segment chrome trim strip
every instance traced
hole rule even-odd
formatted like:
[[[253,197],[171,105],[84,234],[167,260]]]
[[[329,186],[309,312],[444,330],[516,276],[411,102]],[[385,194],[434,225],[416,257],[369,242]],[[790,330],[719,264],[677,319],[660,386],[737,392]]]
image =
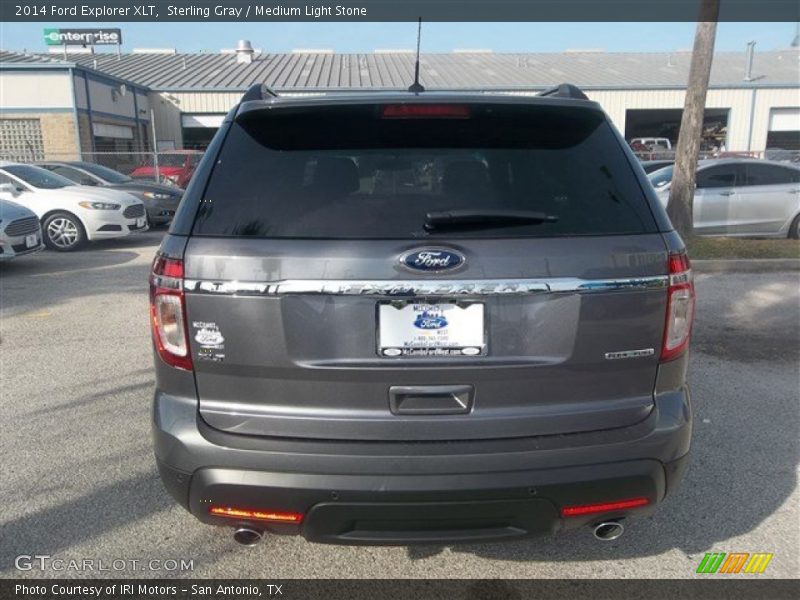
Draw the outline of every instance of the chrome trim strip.
[[[576,278],[455,280],[304,280],[288,280],[262,283],[237,281],[184,280],[184,291],[205,294],[234,295],[318,295],[413,297],[429,297],[526,295],[540,293],[586,293],[638,289],[649,289],[666,288],[668,281],[667,275],[633,278],[588,280]]]

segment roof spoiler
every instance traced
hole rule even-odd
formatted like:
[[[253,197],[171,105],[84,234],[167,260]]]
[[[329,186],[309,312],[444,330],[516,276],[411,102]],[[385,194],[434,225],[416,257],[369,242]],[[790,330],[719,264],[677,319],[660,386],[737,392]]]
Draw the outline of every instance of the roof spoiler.
[[[545,90],[539,93],[538,96],[549,97],[588,100],[588,98],[581,89],[574,85],[565,83],[559,85]]]
[[[258,100],[264,100],[278,97],[278,94],[262,83],[260,84],[254,84],[247,90],[242,98],[242,102]]]

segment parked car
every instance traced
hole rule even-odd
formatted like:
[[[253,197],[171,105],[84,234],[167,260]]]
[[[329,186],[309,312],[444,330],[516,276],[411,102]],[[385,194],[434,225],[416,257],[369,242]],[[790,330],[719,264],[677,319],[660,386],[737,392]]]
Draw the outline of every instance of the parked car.
[[[691,435],[691,406],[685,377],[694,298],[689,259],[659,200],[599,105],[573,86],[563,85],[537,98],[459,93],[436,94],[386,93],[296,99],[274,96],[256,85],[226,118],[203,159],[153,262],[150,294],[156,377],[153,417],[155,453],[163,482],[175,499],[203,522],[234,527],[237,542],[253,545],[267,531],[301,535],[312,541],[352,544],[400,544],[507,539],[587,526],[602,540],[620,536],[624,518],[650,514],[677,485],[686,467]]]
[[[132,195],[119,191],[78,185],[66,178],[38,166],[0,161],[0,198],[11,200],[33,211],[41,221],[45,243],[51,250],[68,251],[77,249],[86,241],[126,236],[135,231],[142,231],[148,229],[143,203]]]
[[[175,186],[179,188],[186,188],[204,152],[194,150],[175,150],[168,153],[158,153],[158,169],[159,183]],[[132,179],[156,181],[156,167],[152,165],[138,167],[131,172]]]
[[[710,159],[700,161],[697,168],[693,211],[694,231],[700,235],[750,236],[759,237],[800,238],[800,168],[787,163],[753,159]],[[665,207],[668,201],[674,167],[670,166],[651,173],[648,177]]]
[[[30,210],[18,204],[4,199],[0,199],[0,261],[6,261],[20,256],[37,252],[43,248],[43,244],[41,227],[38,217]]]
[[[672,150],[672,146],[671,142],[668,138],[660,137],[643,137],[631,139],[629,143],[633,147],[634,145],[639,146],[643,146],[651,151],[664,150]]]
[[[80,185],[97,186],[123,191],[132,194],[141,200],[145,206],[148,220],[151,225],[164,224],[170,222],[174,215],[183,193],[183,189],[143,180],[135,180],[131,177],[109,168],[95,163],[80,161],[59,162],[58,160],[38,163],[42,167],[63,176]]]
[[[646,160],[639,162],[647,174],[651,173],[655,171],[674,164],[674,160]]]

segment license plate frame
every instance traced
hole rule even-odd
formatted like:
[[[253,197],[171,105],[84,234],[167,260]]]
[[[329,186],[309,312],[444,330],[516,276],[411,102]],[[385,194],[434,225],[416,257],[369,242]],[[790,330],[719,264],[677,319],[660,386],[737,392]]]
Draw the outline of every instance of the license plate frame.
[[[26,235],[25,240],[25,244],[27,249],[36,248],[39,244],[39,238],[38,234],[29,234],[31,235]]]
[[[428,358],[453,357],[470,358],[486,356],[488,349],[488,331],[486,303],[479,301],[445,300],[436,299],[435,301],[380,301],[376,303],[376,317],[375,325],[377,354],[384,358]],[[443,316],[445,324],[440,323]]]

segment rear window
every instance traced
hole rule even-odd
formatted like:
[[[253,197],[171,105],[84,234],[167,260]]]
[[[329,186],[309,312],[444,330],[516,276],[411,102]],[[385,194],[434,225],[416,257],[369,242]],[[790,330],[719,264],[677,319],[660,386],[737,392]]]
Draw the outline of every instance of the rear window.
[[[209,180],[194,226],[194,234],[235,237],[381,239],[546,236],[630,234],[656,231],[656,225],[635,175],[611,128],[600,112],[578,108],[513,105],[477,105],[468,107],[467,118],[383,118],[381,105],[309,108],[287,108],[246,112],[232,125]],[[557,218],[555,222],[473,226],[466,230],[424,230],[427,212],[448,210],[515,210],[544,212]]]

